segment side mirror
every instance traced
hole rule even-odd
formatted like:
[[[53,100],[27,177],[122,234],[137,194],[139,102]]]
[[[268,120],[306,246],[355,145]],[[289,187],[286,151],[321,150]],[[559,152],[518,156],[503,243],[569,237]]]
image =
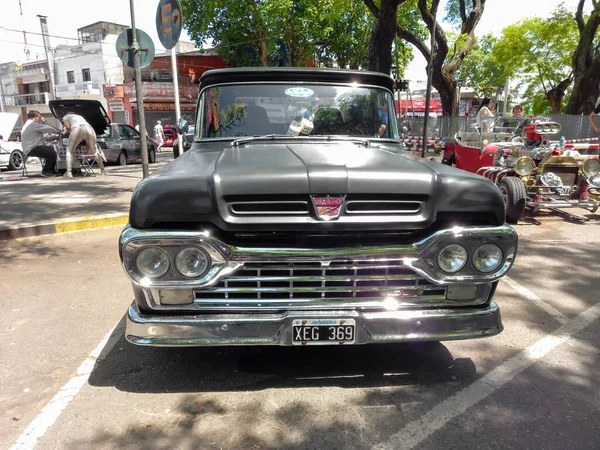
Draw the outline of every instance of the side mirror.
[[[185,135],[187,132],[189,128],[189,126],[186,120],[184,119],[180,119],[177,121],[176,128],[178,133],[182,135]]]
[[[405,134],[411,131],[411,126],[409,122],[407,121],[405,121],[401,123],[401,129],[404,134]]]

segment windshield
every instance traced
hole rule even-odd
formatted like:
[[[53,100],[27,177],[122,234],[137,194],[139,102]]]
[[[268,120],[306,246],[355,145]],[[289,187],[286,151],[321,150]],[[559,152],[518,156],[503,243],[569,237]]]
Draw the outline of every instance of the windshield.
[[[233,138],[247,136],[277,135],[300,136],[353,136],[367,138],[399,139],[392,96],[387,90],[380,88],[339,85],[297,84],[248,84],[216,86],[203,91],[201,99],[201,112],[198,119],[198,135],[203,138]]]

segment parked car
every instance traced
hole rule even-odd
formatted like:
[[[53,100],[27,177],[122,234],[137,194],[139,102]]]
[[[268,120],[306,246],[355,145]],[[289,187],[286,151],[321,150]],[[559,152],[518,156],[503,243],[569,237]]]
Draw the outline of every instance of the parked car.
[[[9,141],[8,139],[18,120],[19,116],[17,113],[0,112],[0,169],[15,170],[20,170],[23,168],[24,158],[21,143],[19,142]]]
[[[597,155],[582,154],[577,151],[565,149],[548,139],[560,132],[561,127],[558,123],[546,121],[530,123],[524,126],[518,137],[512,132],[499,131],[495,133],[497,142],[486,144],[490,133],[485,134],[485,141],[477,132],[465,133],[457,133],[454,151],[456,167],[476,173],[492,180],[499,186],[505,201],[507,222],[516,224],[524,215],[527,208],[535,215],[543,208],[585,208],[595,213],[600,205],[600,181],[597,177],[600,173],[600,162]]]
[[[498,306],[492,299],[499,280],[511,268],[517,252],[517,233],[505,223],[504,203],[499,189],[488,179],[403,152],[393,103],[393,79],[381,73],[327,69],[246,68],[211,70],[202,74],[195,137],[191,149],[138,184],[131,200],[129,223],[120,236],[119,251],[123,267],[133,286],[134,300],[127,313],[126,339],[136,344],[162,346],[262,345],[343,345],[478,338],[498,334],[503,329]],[[327,114],[302,114],[318,108],[318,98],[333,99]],[[387,122],[388,137],[379,137],[382,124]],[[178,131],[186,133],[186,121],[180,121]],[[263,108],[264,103],[273,103],[283,108]]]
[[[81,115],[93,127],[97,134],[97,143],[102,148],[108,162],[124,165],[134,162],[141,162],[141,141],[140,134],[134,128],[127,124],[111,123],[102,104],[96,100],[51,100],[48,104],[53,115],[60,120],[69,112]],[[152,163],[156,162],[156,145],[148,139],[148,161]],[[67,145],[68,140],[66,137],[62,145]]]
[[[174,125],[165,125],[163,129],[164,135],[164,142],[163,146],[168,147],[173,147],[174,143],[174,141],[177,137],[177,132]]]
[[[187,131],[184,135],[184,138],[182,142],[183,152],[189,150],[193,142],[195,133],[195,127],[193,126],[189,126]],[[175,150],[178,146],[178,138],[176,138],[173,142],[174,153],[176,151]]]

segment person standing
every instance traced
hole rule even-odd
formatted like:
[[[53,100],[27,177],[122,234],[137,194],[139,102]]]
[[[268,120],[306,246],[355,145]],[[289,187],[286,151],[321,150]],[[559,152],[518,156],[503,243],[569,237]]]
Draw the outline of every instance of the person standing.
[[[477,114],[476,120],[479,125],[481,134],[482,133],[490,132],[489,131],[491,127],[494,116],[491,110],[491,98],[485,97],[482,102]]]
[[[28,119],[24,125],[21,132],[21,142],[23,151],[25,158],[32,157],[45,158],[45,163],[42,169],[41,175],[47,177],[56,175],[56,166],[57,156],[53,147],[46,144],[46,139],[45,134],[60,135],[60,130],[47,123],[39,111],[32,110],[28,112]]]
[[[101,153],[96,146],[96,134],[93,128],[82,116],[73,113],[69,113],[62,118],[66,130],[70,133],[66,155],[67,170],[64,175],[66,177],[72,177],[72,159],[79,144],[83,141],[85,142],[88,155],[95,155],[95,160],[101,170],[101,175],[106,175],[106,171],[102,159]]]
[[[154,128],[154,137],[157,144],[157,152],[161,154],[161,149],[164,144],[164,132],[163,127],[160,120],[158,120]]]
[[[589,120],[592,126],[596,132],[600,134],[600,127],[596,122],[595,118],[599,113],[600,115],[600,102],[598,102],[595,107],[593,111],[591,112],[589,116]]]

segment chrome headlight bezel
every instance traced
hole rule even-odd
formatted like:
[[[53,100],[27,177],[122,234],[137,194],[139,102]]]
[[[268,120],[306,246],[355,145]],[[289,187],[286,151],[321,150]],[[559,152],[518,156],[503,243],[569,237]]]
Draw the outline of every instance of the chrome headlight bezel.
[[[186,246],[178,251],[175,257],[174,262],[175,269],[182,275],[187,278],[193,279],[197,279],[202,277],[210,268],[212,264],[211,258],[205,250],[200,247],[199,246]],[[194,275],[190,270],[186,270],[183,266],[187,261],[183,261],[186,252],[189,253],[195,252],[198,255],[204,259],[201,266],[200,265],[201,270],[198,270]]]
[[[514,164],[513,168],[518,175],[522,177],[531,174],[535,168],[535,164],[532,158],[524,156],[517,159]]]
[[[171,260],[168,254],[165,250],[160,247],[156,246],[148,246],[139,250],[135,255],[134,260],[135,270],[139,273],[142,278],[154,279],[158,279],[164,276],[169,270],[172,264]],[[144,273],[144,271],[141,267],[143,264],[139,261],[152,252],[159,257],[162,257],[163,261],[165,261],[164,265],[161,269],[161,271],[156,274],[151,275],[147,273]]]
[[[131,238],[123,241],[123,237],[127,232],[126,230],[122,236],[121,251],[122,262],[124,269],[133,282],[143,287],[166,286],[173,288],[189,288],[193,286],[208,285],[214,280],[217,274],[227,266],[232,251],[217,240],[203,236],[198,236],[198,232],[182,233],[174,233],[171,237],[169,232],[141,233],[138,238],[133,230]],[[155,278],[145,277],[138,269],[135,263],[138,254],[149,247],[158,247],[167,254],[170,260],[170,266],[168,270],[163,276]],[[210,264],[204,273],[194,278],[183,275],[175,266],[175,261],[178,254],[186,248],[196,248],[207,255]]]
[[[474,227],[456,228],[442,232],[420,253],[420,260],[413,265],[418,268],[422,263],[427,271],[433,274],[440,284],[451,282],[466,282],[478,284],[487,283],[494,281],[505,275],[512,266],[517,253],[518,239],[516,231],[508,225],[500,227],[489,228],[483,227]],[[503,257],[502,262],[497,269],[487,273],[479,272],[472,263],[468,263],[459,271],[451,274],[443,271],[437,263],[437,256],[440,250],[451,244],[459,244],[467,250],[469,261],[472,261],[475,250],[482,245],[490,243],[497,245],[502,251]]]
[[[465,267],[469,260],[469,256],[467,250],[461,245],[457,243],[451,243],[441,248],[438,252],[436,256],[436,262],[439,268],[444,272],[448,274],[454,274],[460,271]],[[457,254],[457,260],[462,260],[456,268],[449,268],[442,263],[441,260],[445,252],[449,252],[452,251]],[[459,259],[458,254],[461,254]]]
[[[504,259],[502,248],[496,244],[488,242],[481,245],[475,249],[472,255],[471,261],[476,270],[480,272],[485,274],[493,272],[497,270],[501,265]],[[488,268],[483,268],[478,266],[478,260],[477,253],[488,246],[493,251],[499,251],[499,258],[496,264]]]
[[[593,178],[599,174],[600,174],[600,160],[597,158],[587,158],[581,166],[581,172],[589,178]]]

